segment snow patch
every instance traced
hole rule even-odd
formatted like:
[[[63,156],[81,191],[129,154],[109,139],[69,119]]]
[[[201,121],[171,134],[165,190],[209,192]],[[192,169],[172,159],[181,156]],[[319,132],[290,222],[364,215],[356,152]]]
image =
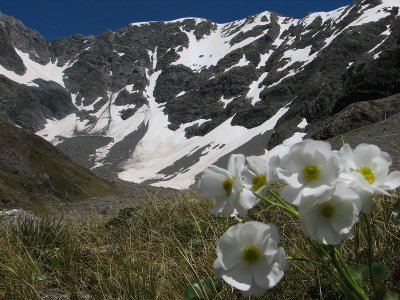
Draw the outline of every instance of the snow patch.
[[[267,76],[268,74],[268,72],[264,72],[258,79],[258,80],[252,82],[249,87],[249,90],[246,96],[252,100],[251,104],[254,106],[257,102],[261,101],[260,96],[261,91],[264,89],[264,85],[260,87],[260,85]]]
[[[270,51],[264,54],[261,54],[260,57],[260,61],[257,67],[258,68],[265,66],[266,63],[272,54],[273,52],[273,50],[270,50]]]
[[[375,47],[368,51],[368,53],[372,53],[373,52],[381,46],[389,37],[391,33],[390,28],[389,30],[390,26],[391,25],[388,25],[386,30],[380,34],[382,35],[380,36],[385,36],[385,38],[375,46]],[[375,57],[374,55],[374,59],[376,59]]]
[[[307,46],[306,48],[300,49],[292,49],[285,51],[280,61],[284,60],[289,59],[289,61],[286,65],[282,67],[277,70],[279,72],[289,67],[295,63],[298,62],[305,62],[310,61],[314,59],[316,55],[314,52],[314,54],[310,56],[309,54],[311,50],[311,46]]]
[[[221,101],[223,104],[224,108],[226,108],[228,104],[232,102],[234,99],[234,97],[226,99],[225,100],[224,96],[222,96],[219,101]]]
[[[50,60],[46,65],[42,65],[30,59],[28,53],[25,53],[15,48],[16,53],[20,56],[26,68],[25,74],[19,75],[0,66],[0,74],[4,75],[10,79],[18,83],[33,86],[38,86],[34,83],[32,81],[36,79],[42,79],[48,81],[53,81],[65,87],[63,81],[64,71],[73,65],[68,62],[63,66],[58,68],[57,61],[53,63]]]
[[[139,90],[135,90],[134,88],[134,84],[129,85],[125,86],[125,90],[131,94],[139,92]]]
[[[148,50],[148,55],[149,53],[150,60],[152,63],[153,70],[157,69],[156,68],[157,62],[157,54],[158,46],[156,46],[154,50],[155,51]]]
[[[198,125],[199,126],[203,124],[204,123],[211,121],[213,119],[199,119],[194,121],[186,123],[180,125],[180,129],[185,129],[194,125]]]
[[[298,25],[297,24],[300,20],[283,17],[278,17],[278,21],[277,22],[280,27],[280,33],[278,37],[277,37],[272,45],[278,47],[284,43],[286,42],[287,36],[283,37],[283,35],[292,25],[294,26]]]
[[[306,28],[312,24],[317,18],[321,18],[322,21],[321,24],[322,25],[330,21],[335,24],[339,23],[347,16],[351,9],[350,8],[346,10],[347,6],[345,6],[332,11],[326,12],[318,12],[312,13],[307,16],[303,19],[302,18],[301,24]]]
[[[391,14],[391,10],[395,8],[395,7],[399,8],[400,7],[400,3],[399,0],[382,0],[380,4],[374,7],[367,9],[365,9],[369,6],[364,6],[362,11],[363,13],[354,21],[347,26],[348,27],[358,26],[369,23],[374,22],[376,22],[390,15]],[[398,17],[400,14],[400,9],[398,11]]]
[[[301,122],[297,125],[297,128],[303,129],[306,128],[306,127],[308,124],[307,120],[304,118],[303,118]]]
[[[186,31],[181,26],[181,31],[185,33],[189,40],[188,47],[180,47],[176,50],[180,57],[171,65],[183,65],[192,69],[193,71],[198,72],[204,68],[217,65],[218,61],[234,50],[241,48],[253,42],[261,37],[265,34],[264,32],[257,36],[247,38],[242,41],[231,46],[230,41],[242,31],[239,31],[231,35],[225,33],[235,22],[231,23],[221,24],[216,24],[216,29],[209,34],[198,40],[197,39],[192,31]]]
[[[66,138],[74,136],[75,131],[79,128],[84,128],[88,120],[81,122],[79,118],[75,114],[71,114],[60,120],[54,119],[48,119],[45,128],[35,133],[50,142],[54,145],[56,145],[62,142],[62,138]]]
[[[245,55],[243,55],[243,56],[239,61],[239,62],[232,66],[224,70],[224,74],[225,73],[232,69],[232,68],[239,67],[247,66],[247,65],[251,62],[246,59]]]
[[[162,126],[159,127],[157,139],[152,133],[147,138],[148,132],[135,150],[131,159],[126,165],[125,170],[119,174],[119,178],[129,181],[138,182],[142,182],[148,180],[160,180],[152,185],[183,189],[187,188],[194,183],[195,176],[200,173],[210,165],[216,162],[220,157],[229,153],[246,143],[258,135],[273,129],[279,119],[288,111],[289,107],[285,107],[278,110],[277,114],[259,126],[251,129],[247,129],[241,126],[231,126],[232,117],[228,119],[209,133],[202,137],[197,136],[187,139],[184,136],[184,130],[181,128],[174,132]],[[203,152],[203,156],[199,157],[199,161],[195,163],[187,170],[168,176],[158,173],[162,170],[172,165],[197,149],[206,148]],[[152,122],[152,118],[150,118],[150,123]]]

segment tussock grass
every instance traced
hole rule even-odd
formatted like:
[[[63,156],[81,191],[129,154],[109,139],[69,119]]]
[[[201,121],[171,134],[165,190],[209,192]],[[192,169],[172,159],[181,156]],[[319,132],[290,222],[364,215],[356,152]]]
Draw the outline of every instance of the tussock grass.
[[[212,267],[215,256],[216,241],[226,229],[235,224],[237,220],[212,216],[209,211],[213,203],[192,192],[167,201],[153,201],[145,205],[121,210],[118,216],[110,220],[89,220],[79,223],[64,219],[45,218],[20,220],[17,224],[0,227],[0,299],[183,299],[183,293],[187,284],[208,277],[214,278]],[[267,292],[263,299],[341,299],[340,293],[325,265],[317,266],[298,261],[291,262],[288,272],[278,286]],[[375,261],[382,262],[389,268],[390,274],[385,284],[394,291],[400,292],[400,222],[390,214],[395,198],[380,197],[375,200],[373,232],[375,236]],[[288,253],[319,260],[308,244],[308,239],[300,232],[298,222],[277,209],[256,207],[245,220],[255,220],[274,223],[280,231],[281,244]],[[341,251],[353,268],[367,263],[367,246],[364,225],[361,221],[355,229],[355,235],[341,246]],[[239,293],[224,283],[217,283],[214,295],[209,299],[243,299]]]

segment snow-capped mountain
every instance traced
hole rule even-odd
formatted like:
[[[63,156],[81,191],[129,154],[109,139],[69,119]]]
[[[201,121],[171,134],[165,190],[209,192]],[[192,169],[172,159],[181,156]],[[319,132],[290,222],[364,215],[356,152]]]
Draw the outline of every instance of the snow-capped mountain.
[[[266,12],[241,20],[224,24],[196,18],[188,18],[165,22],[132,23],[115,32],[107,31],[97,37],[76,35],[48,43],[44,38],[15,19],[0,13],[0,115],[20,126],[29,129],[56,145],[74,159],[95,170],[129,181],[150,183],[161,186],[185,188],[194,183],[195,177],[210,164],[223,161],[228,154],[236,151],[259,155],[277,144],[291,145],[307,133],[316,138],[328,138],[352,129],[357,125],[380,120],[397,109],[395,105],[366,102],[391,96],[400,93],[400,0],[363,0],[330,12],[313,13],[300,20]],[[348,110],[355,112],[348,118]]]

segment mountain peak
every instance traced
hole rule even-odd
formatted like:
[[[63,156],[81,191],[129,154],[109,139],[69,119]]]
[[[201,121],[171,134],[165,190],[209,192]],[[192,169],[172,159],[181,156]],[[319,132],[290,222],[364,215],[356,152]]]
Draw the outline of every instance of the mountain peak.
[[[178,188],[185,188],[191,185],[199,173],[211,163],[223,164],[226,157],[233,152],[258,155],[283,142],[287,146],[299,141],[307,133],[297,127],[305,118],[308,123],[306,130],[309,135],[316,135],[323,127],[325,132],[339,132],[331,129],[335,116],[346,117],[345,109],[355,103],[388,97],[399,92],[398,81],[400,55],[398,42],[399,32],[398,1],[385,0],[375,5],[355,4],[328,12],[313,13],[300,20],[265,12],[240,20],[221,24],[198,18],[184,18],[171,21],[133,23],[114,32],[108,31],[96,37],[75,36],[57,40],[49,45],[28,35],[18,41],[10,38],[7,30],[0,30],[0,37],[6,50],[0,53],[0,100],[0,112],[20,126],[28,128],[54,144],[79,162],[103,174],[133,181]],[[352,109],[360,112],[355,124],[376,121],[396,111],[377,106],[361,105]],[[319,134],[327,139],[329,134]]]

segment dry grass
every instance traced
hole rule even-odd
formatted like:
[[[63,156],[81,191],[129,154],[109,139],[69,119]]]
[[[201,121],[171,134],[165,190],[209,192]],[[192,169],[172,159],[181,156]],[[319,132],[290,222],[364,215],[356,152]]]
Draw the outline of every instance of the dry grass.
[[[39,220],[21,220],[18,225],[0,227],[0,299],[183,299],[183,292],[188,283],[207,277],[213,277],[212,263],[215,258],[215,246],[219,237],[236,220],[210,216],[211,203],[192,193],[162,203],[155,201],[144,206],[122,210],[119,216],[107,222],[102,221],[82,223],[44,218]],[[262,299],[321,299],[340,299],[340,294],[326,266],[318,267],[302,262],[290,263],[289,270],[282,281]],[[381,197],[375,200],[374,225],[376,261],[383,262],[391,272],[385,284],[393,290],[400,293],[400,259],[398,254],[400,247],[399,221],[389,215],[395,199]],[[277,210],[258,207],[252,211],[247,219],[275,223],[280,230],[281,243],[287,252],[300,256],[318,258],[309,246],[308,239],[299,231],[297,221]],[[341,251],[353,268],[367,263],[366,240],[363,230],[364,226],[361,222],[355,232],[360,232],[341,246]],[[209,299],[242,299],[239,293],[225,284],[218,283],[214,295]]]

